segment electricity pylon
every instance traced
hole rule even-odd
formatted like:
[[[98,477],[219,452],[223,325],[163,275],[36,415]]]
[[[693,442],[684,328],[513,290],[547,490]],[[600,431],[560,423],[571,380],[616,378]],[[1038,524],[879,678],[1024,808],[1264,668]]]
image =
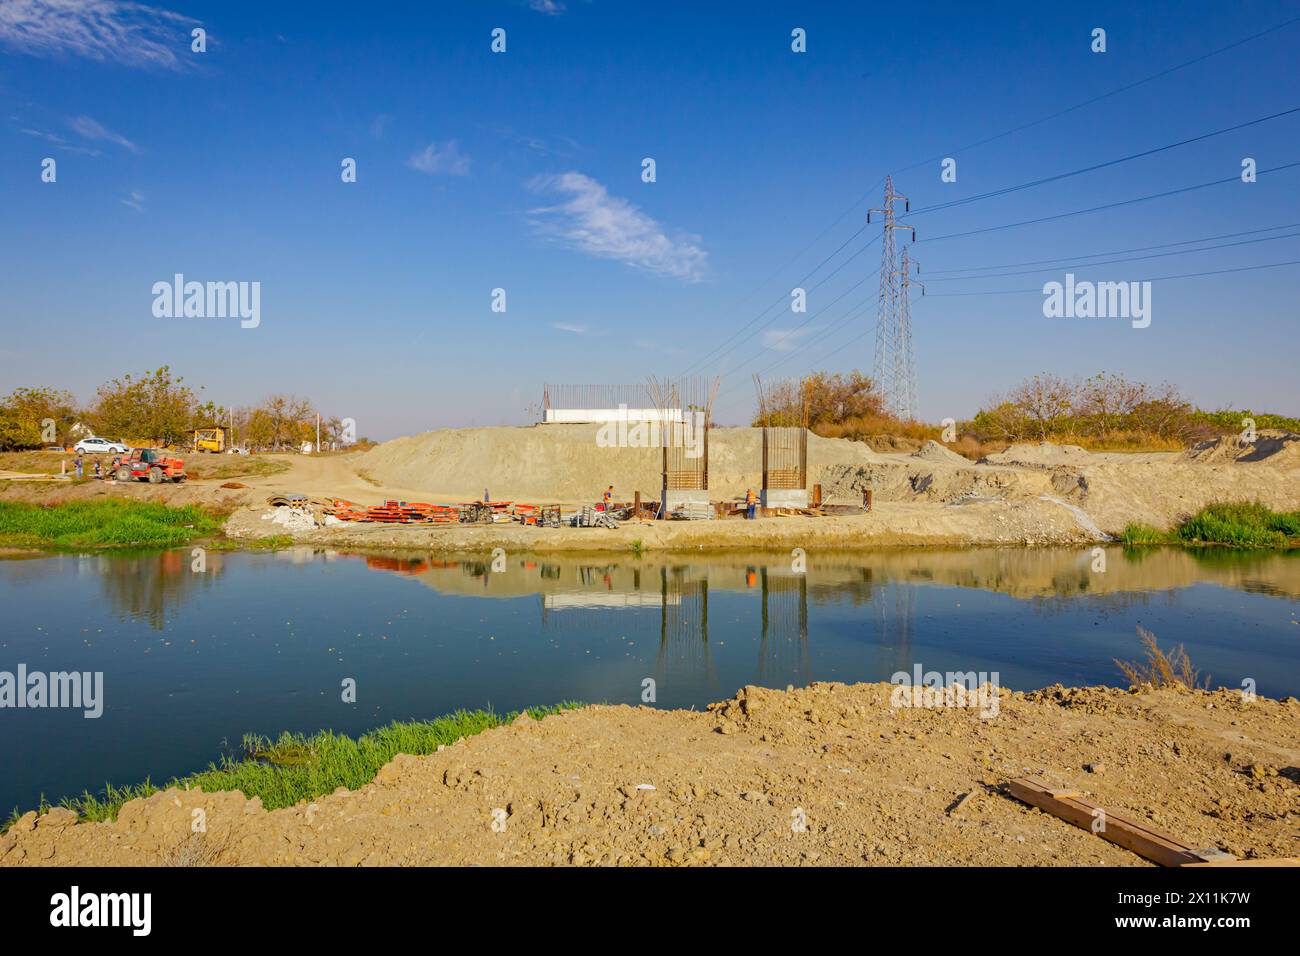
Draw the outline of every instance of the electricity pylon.
[[[906,211],[911,210],[907,197],[894,193],[892,177],[886,177],[884,207],[869,209],[867,217],[868,224],[874,212],[884,215],[882,254],[877,314],[874,375],[883,399],[885,410],[901,419],[908,420],[914,416],[915,389],[910,330],[910,307],[904,310],[905,272],[897,265],[894,229],[910,230],[914,241],[916,232],[913,227],[895,222],[895,201],[902,200]]]
[[[916,416],[917,408],[915,374],[912,340],[912,320],[910,290],[913,285],[920,287],[923,297],[925,293],[925,284],[912,280],[911,275],[912,267],[920,274],[920,264],[910,259],[908,246],[904,246],[902,251],[901,266],[900,325],[904,359],[904,373],[906,392],[906,407],[899,409],[898,416],[904,420],[911,420]]]

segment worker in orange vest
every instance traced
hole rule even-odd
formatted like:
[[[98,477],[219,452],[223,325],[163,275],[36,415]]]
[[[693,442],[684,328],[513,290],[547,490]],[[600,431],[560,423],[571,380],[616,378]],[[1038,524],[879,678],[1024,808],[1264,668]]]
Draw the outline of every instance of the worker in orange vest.
[[[758,497],[751,487],[746,494],[746,504],[747,508],[746,517],[747,520],[754,520]]]
[[[605,510],[609,511],[612,505],[613,487],[611,483],[603,495],[603,502]]]

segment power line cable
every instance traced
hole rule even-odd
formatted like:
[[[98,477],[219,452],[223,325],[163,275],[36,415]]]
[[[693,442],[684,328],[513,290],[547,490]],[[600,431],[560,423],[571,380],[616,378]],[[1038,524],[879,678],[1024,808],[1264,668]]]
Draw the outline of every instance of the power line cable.
[[[1233,182],[1241,182],[1240,176],[1232,176],[1226,178],[1125,200],[1095,206],[1069,212],[954,233],[917,239],[916,243],[933,242],[976,235],[1006,229],[1058,220],[1084,214],[1135,204]],[[1300,165],[1300,161],[1293,162],[1257,171],[1257,176],[1293,168]]]
[[[685,369],[683,374],[687,374],[693,369],[706,362],[729,342],[746,331],[768,311],[786,300],[788,293],[782,293],[774,302],[766,307],[753,319],[740,329],[730,335],[718,346],[705,355],[698,358]],[[866,230],[865,223],[838,247],[802,278],[799,282],[805,282],[821,268],[832,259],[850,243]],[[865,250],[870,244],[869,242],[859,253]],[[839,268],[843,268],[843,262]],[[850,255],[849,259],[854,258]]]
[[[894,174],[908,171],[946,157],[960,154],[1050,121],[1185,69],[1300,22],[1299,15],[1223,46],[1062,109],[930,158],[891,170]],[[845,209],[807,245],[756,286],[754,292],[740,299],[736,306],[746,301],[819,242],[849,214],[873,197],[887,177],[882,175],[861,196]],[[773,306],[769,306],[736,333],[730,335],[720,344],[724,345],[743,332]],[[708,360],[716,352],[716,348],[688,366],[687,372]],[[828,260],[824,260],[807,275],[813,274]],[[773,305],[784,301],[784,293]],[[862,233],[860,228],[848,241]]]
[[[819,288],[832,278],[841,270],[851,262],[869,249],[880,239],[878,237],[870,240],[849,256],[833,270],[815,284],[807,289],[806,292],[812,292]],[[746,340],[742,337],[734,344],[719,351],[718,347],[712,351],[717,354],[713,361],[717,362],[744,345]],[[783,311],[778,311],[752,330],[756,332],[770,325],[782,316]],[[723,345],[747,331],[761,316],[761,314],[743,328],[724,341]],[[788,293],[781,296],[773,305],[784,303],[788,298]],[[860,234],[866,228],[865,224],[850,240]],[[698,364],[698,360],[687,368],[687,373]],[[764,312],[770,310],[773,306],[769,306]],[[860,282],[850,288],[855,288]],[[843,244],[840,249],[844,248]]]
[[[1300,222],[1296,222],[1258,229],[1248,230],[1193,239],[1104,252],[1055,257],[1047,259],[1033,260],[1011,263],[931,271],[927,273],[927,278],[937,281],[936,277],[947,276],[953,273],[1014,268],[1025,266],[1062,262],[1069,262],[1109,255],[1115,255],[1188,245],[1279,230],[1300,227]],[[980,276],[966,276],[963,278],[980,278]]]
[[[847,288],[838,296],[819,310],[806,316],[802,322],[785,334],[788,336],[793,335],[805,327],[813,319],[827,311],[851,292],[879,274],[879,268],[873,272],[865,275],[862,279]],[[763,346],[757,353],[743,360],[728,372],[734,371],[738,368],[750,363],[765,353],[773,350],[773,346]]]
[[[1026,270],[997,273],[979,276],[938,277],[928,276],[926,281],[930,283],[1008,277],[1055,271],[1064,268],[1083,268],[1197,253],[1201,252],[1290,238],[1300,237],[1300,231],[1281,235],[1242,240],[1194,249],[1173,251],[1105,260],[1097,262],[1058,265]]]
[[[1068,114],[1174,73],[1300,22],[1300,17],[1294,17],[1254,34],[1181,63],[1045,116],[990,136],[954,150],[919,161],[908,166],[893,170],[894,175],[979,147]]]
[[[1291,265],[1300,265],[1300,259],[1271,263],[1215,270],[1150,277],[1128,281],[1145,282],[1154,282],[1174,279],[1193,278],[1283,267]],[[990,295],[1001,295],[1034,292],[1042,294],[1042,287],[1028,287],[1030,288],[963,292],[933,293],[931,297],[960,297]]]
[[[1154,155],[1300,112],[1300,106],[1218,130],[1074,170],[963,198],[935,204],[910,211],[908,217],[944,210],[1004,195],[1096,171]]]

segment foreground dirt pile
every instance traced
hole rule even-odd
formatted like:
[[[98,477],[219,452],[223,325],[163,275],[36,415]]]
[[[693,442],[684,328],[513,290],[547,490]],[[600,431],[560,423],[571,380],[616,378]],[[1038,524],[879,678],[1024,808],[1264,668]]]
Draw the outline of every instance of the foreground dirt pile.
[[[1003,692],[997,717],[982,720],[977,710],[890,707],[891,684],[818,684],[784,692],[749,687],[705,712],[600,706],[506,727],[465,739],[432,756],[395,758],[367,787],[269,813],[237,793],[168,792],[126,804],[116,823],[76,824],[68,811],[24,816],[0,841],[0,865],[224,864],[378,865],[383,864],[630,864],[642,865],[845,864],[919,864],[1144,865],[1140,857],[998,793],[1000,783],[1025,774],[1082,791],[1108,808],[1147,820],[1196,846],[1216,846],[1241,857],[1300,854],[1300,701],[1243,700],[1239,693],[1050,688],[1028,694]],[[204,810],[206,833],[191,832],[197,809]]]

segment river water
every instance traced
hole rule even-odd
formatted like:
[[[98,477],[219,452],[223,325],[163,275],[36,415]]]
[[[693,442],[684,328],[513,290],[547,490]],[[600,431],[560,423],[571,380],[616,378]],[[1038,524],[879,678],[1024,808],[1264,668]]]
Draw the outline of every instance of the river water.
[[[748,683],[779,687],[817,680],[887,680],[897,671],[984,672],[1008,689],[1123,682],[1113,659],[1139,659],[1138,626],[1150,629],[1165,648],[1179,643],[1216,686],[1240,687],[1248,679],[1265,696],[1300,695],[1300,555],[1154,550],[1127,553],[1116,546],[1098,557],[1089,549],[908,550],[821,554],[740,554],[701,558],[506,556],[497,561],[365,556],[301,548],[277,552],[209,552],[200,564],[186,550],[136,555],[54,555],[0,560],[0,672],[102,672],[102,716],[89,720],[78,709],[0,709],[0,808],[32,808],[38,800],[185,773],[237,748],[242,735],[330,729],[355,735],[393,720],[436,716],[460,708],[512,709],[567,700],[636,704],[653,688],[656,707],[702,707]],[[346,681],[355,681],[355,703],[343,700]]]

